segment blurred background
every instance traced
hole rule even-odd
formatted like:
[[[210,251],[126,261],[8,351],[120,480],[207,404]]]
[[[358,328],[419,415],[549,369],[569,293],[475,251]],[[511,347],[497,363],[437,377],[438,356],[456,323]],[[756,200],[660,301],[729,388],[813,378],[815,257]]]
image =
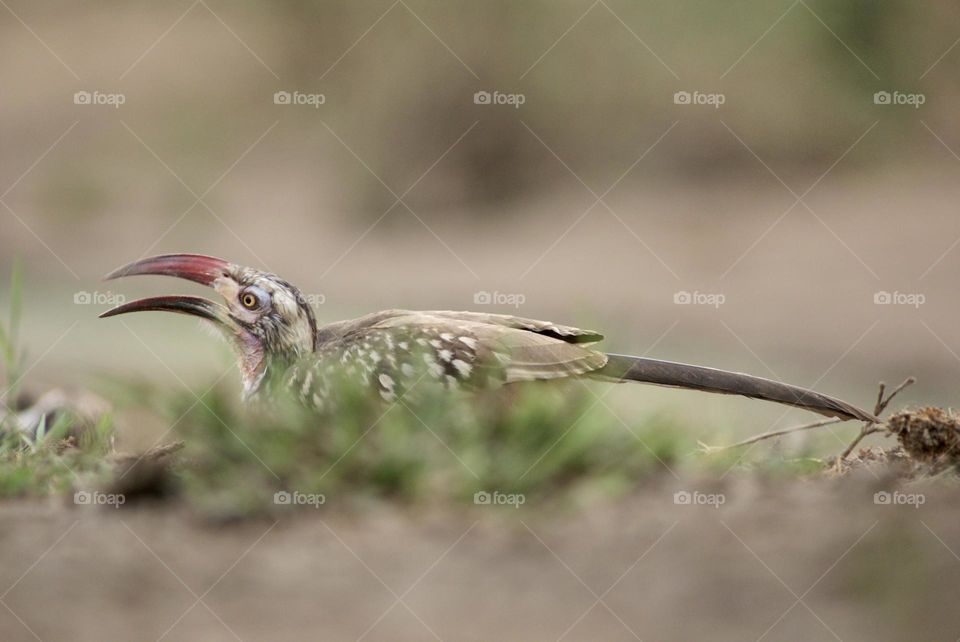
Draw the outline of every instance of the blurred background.
[[[324,322],[388,307],[496,310],[594,327],[608,334],[608,349],[740,370],[817,388],[871,406],[877,381],[920,377],[904,401],[951,404],[960,370],[960,305],[954,295],[960,238],[960,129],[956,121],[959,7],[949,2],[825,2],[498,1],[226,2],[8,2],[0,10],[0,203],[0,272],[21,256],[26,272],[25,336],[34,383],[88,382],[91,374],[151,378],[171,387],[208,384],[231,363],[223,348],[187,319],[158,315],[103,322],[95,318],[119,297],[190,291],[191,285],[159,280],[102,283],[101,274],[143,255],[167,252],[205,252],[284,275],[313,297]],[[667,407],[696,423],[733,425],[751,433],[797,417],[743,400],[633,387],[612,392],[616,404]]]
[[[260,639],[425,639],[956,639],[960,503],[954,486],[897,486],[890,468],[812,483],[804,471],[826,476],[815,456],[838,454],[860,428],[846,425],[804,432],[753,449],[745,468],[694,455],[696,439],[715,445],[813,418],[749,400],[642,386],[606,387],[600,401],[556,389],[535,408],[480,432],[472,422],[420,420],[399,431],[348,416],[331,431],[296,423],[279,430],[231,402],[240,385],[227,348],[189,318],[149,314],[98,321],[97,315],[125,298],[205,291],[197,285],[160,278],[104,283],[101,275],[141,256],[170,252],[202,252],[278,273],[300,286],[326,322],[391,307],[496,311],[594,328],[607,334],[607,349],[748,372],[822,390],[870,409],[878,381],[920,380],[893,403],[955,405],[960,369],[960,301],[955,293],[960,260],[960,73],[960,4],[943,0],[628,1],[622,0],[86,1],[0,0],[0,319],[7,315],[14,262],[23,264],[27,393],[75,385],[110,395],[120,380],[141,398],[116,415],[118,451],[135,452],[179,437],[207,457],[186,459],[196,478],[185,495],[211,499],[206,522],[178,503],[98,509],[51,490],[54,475],[76,489],[75,471],[102,466],[54,450],[8,451],[1,460],[0,639]],[[266,497],[285,488],[330,493],[330,503],[272,519],[224,520],[251,487]],[[524,507],[478,505],[474,492],[529,492]],[[925,501],[921,508],[888,499],[898,487]],[[711,506],[677,500],[690,491],[724,500]]]

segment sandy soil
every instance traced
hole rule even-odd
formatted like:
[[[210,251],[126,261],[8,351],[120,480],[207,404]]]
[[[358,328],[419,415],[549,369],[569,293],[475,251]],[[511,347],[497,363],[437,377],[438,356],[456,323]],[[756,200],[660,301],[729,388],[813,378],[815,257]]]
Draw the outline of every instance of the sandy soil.
[[[472,507],[449,511],[386,507],[353,515],[330,505],[280,519],[219,526],[201,523],[180,509],[133,507],[117,510],[7,503],[0,510],[1,640],[298,640],[302,639],[391,640],[597,640],[852,640],[955,639],[960,633],[954,590],[960,578],[960,499],[953,493],[922,488],[923,506],[874,504],[874,494],[885,482],[865,474],[838,482],[791,482],[729,477],[719,485],[665,477],[649,481],[626,499],[578,507]],[[720,508],[673,504],[676,490],[722,493],[726,502]]]

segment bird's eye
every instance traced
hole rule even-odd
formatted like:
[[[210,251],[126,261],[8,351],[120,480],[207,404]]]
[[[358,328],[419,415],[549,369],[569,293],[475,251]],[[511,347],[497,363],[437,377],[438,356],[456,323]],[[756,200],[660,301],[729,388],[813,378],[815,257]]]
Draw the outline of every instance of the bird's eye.
[[[259,301],[256,295],[251,292],[246,292],[241,295],[240,301],[243,307],[249,310],[256,309],[259,305]]]

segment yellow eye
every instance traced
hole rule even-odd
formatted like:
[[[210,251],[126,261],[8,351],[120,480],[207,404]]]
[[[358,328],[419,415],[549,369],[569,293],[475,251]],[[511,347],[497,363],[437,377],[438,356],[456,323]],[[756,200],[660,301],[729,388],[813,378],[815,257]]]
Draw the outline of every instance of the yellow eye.
[[[248,292],[241,295],[241,304],[246,308],[252,310],[258,306],[258,298],[253,294]]]

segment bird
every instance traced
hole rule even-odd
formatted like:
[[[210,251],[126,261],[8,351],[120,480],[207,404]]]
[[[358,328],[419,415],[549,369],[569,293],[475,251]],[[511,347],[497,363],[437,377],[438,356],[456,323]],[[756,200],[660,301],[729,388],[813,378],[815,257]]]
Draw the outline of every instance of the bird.
[[[279,385],[309,408],[321,410],[335,404],[337,380],[356,381],[387,402],[394,402],[422,382],[438,389],[474,391],[523,381],[585,378],[613,383],[634,382],[747,397],[804,409],[827,417],[876,423],[879,418],[849,403],[805,388],[746,374],[701,366],[605,352],[596,347],[604,335],[594,331],[511,315],[466,311],[419,311],[388,309],[356,318],[319,325],[312,307],[297,286],[274,274],[200,254],[168,254],[139,259],[107,274],[105,280],[144,275],[160,275],[186,279],[214,289],[223,299],[222,305],[201,297],[182,295],[160,296],[126,302],[100,314],[101,319],[141,311],[164,311],[194,316],[210,323],[227,339],[237,356],[245,400],[269,398]]]

